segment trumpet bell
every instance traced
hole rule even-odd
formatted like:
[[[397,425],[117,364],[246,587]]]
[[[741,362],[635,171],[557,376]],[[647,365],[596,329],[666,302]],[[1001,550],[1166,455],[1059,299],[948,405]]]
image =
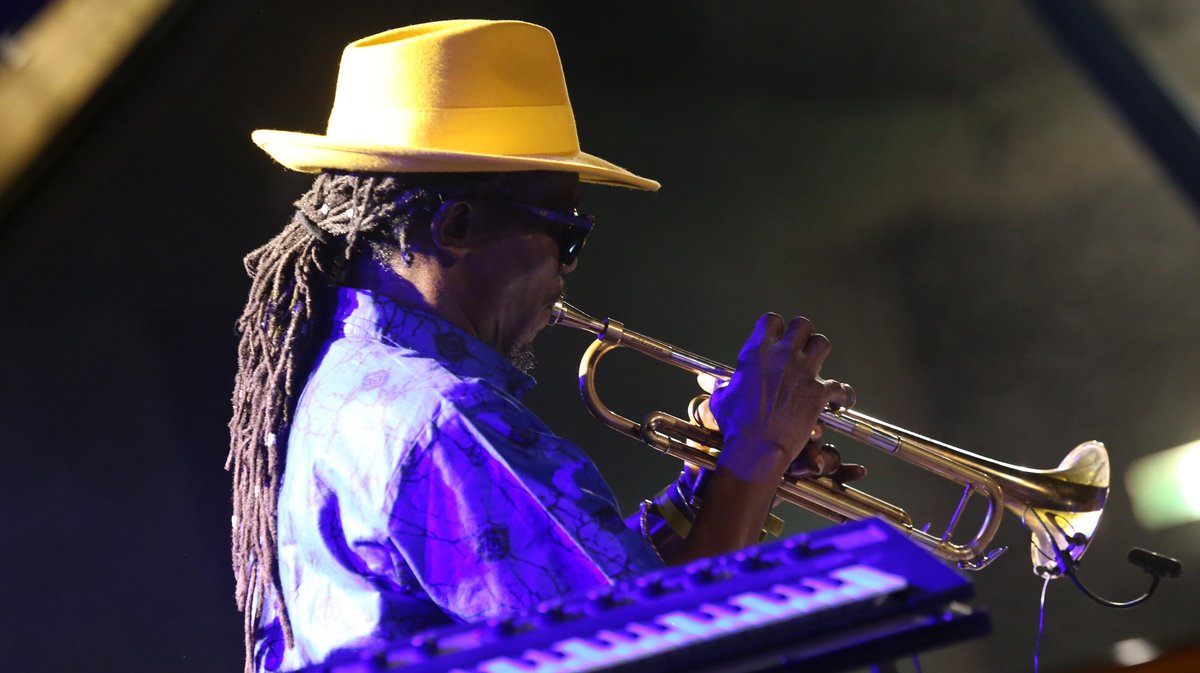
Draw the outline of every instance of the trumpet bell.
[[[1056,507],[1042,507],[1027,505],[1020,511],[1015,511],[1031,535],[1031,559],[1034,573],[1042,577],[1057,577],[1076,566],[1092,541],[1101,517],[1109,489],[1110,471],[1109,459],[1104,445],[1096,441],[1088,441],[1079,445],[1069,453],[1052,473],[1052,481],[1070,485],[1075,491],[1082,487],[1091,487],[1091,497],[1084,502],[1069,502],[1069,510]]]

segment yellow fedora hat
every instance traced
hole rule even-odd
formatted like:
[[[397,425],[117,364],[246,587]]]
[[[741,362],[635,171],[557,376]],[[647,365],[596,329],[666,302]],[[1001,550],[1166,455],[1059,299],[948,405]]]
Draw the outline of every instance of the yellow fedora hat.
[[[518,21],[451,20],[422,24],[391,30],[350,43],[342,54],[334,102],[325,135],[262,129],[252,132],[253,141],[282,165],[294,170],[311,173],[326,169],[378,172],[485,172],[539,170],[577,172],[583,181],[655,191],[660,184],[581,151],[557,48],[550,32],[542,27]]]

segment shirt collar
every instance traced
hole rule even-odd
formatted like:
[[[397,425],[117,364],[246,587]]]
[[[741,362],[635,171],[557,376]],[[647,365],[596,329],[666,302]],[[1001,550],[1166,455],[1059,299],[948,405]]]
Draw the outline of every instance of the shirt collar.
[[[532,377],[516,368],[495,350],[446,320],[428,313],[396,303],[387,298],[369,291],[339,287],[334,322],[334,337],[364,338],[407,349],[435,360],[459,377],[484,379],[519,398],[536,384]]]

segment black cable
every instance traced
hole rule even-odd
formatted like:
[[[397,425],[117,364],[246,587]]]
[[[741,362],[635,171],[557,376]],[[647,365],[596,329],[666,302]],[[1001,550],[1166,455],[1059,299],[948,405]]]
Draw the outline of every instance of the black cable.
[[[1073,571],[1065,573],[1084,594],[1098,603],[1104,606],[1116,609],[1125,609],[1134,607],[1143,603],[1149,599],[1155,591],[1161,579],[1157,574],[1153,576],[1149,589],[1142,595],[1132,600],[1121,602],[1112,601],[1101,597],[1095,594],[1088,589],[1083,584],[1075,575]]]
[[[1152,576],[1151,584],[1144,594],[1131,600],[1122,602],[1112,601],[1099,596],[1088,589],[1076,575],[1080,562],[1068,553],[1073,548],[1086,546],[1089,541],[1087,536],[1080,531],[1070,535],[1058,525],[1054,524],[1067,544],[1066,549],[1060,548],[1044,517],[1039,514],[1038,518],[1056,555],[1057,567],[1040,566],[1036,569],[1039,575],[1050,577],[1057,573],[1069,577],[1082,593],[1103,606],[1118,609],[1128,609],[1146,602],[1154,593],[1163,577],[1175,578],[1182,574],[1182,564],[1176,559],[1141,548],[1131,548],[1126,559],[1141,568]]]
[[[1076,571],[1081,563],[1059,548],[1052,535],[1050,539],[1058,560],[1058,567],[1062,570],[1061,574],[1069,577],[1082,593],[1103,606],[1118,609],[1126,609],[1135,607],[1147,601],[1154,593],[1163,577],[1178,577],[1182,572],[1182,565],[1178,560],[1147,550],[1139,548],[1132,548],[1127,557],[1130,562],[1152,575],[1151,584],[1144,594],[1128,601],[1119,602],[1103,598],[1089,590],[1076,575]],[[1080,532],[1068,539],[1071,546],[1086,544],[1086,537]]]

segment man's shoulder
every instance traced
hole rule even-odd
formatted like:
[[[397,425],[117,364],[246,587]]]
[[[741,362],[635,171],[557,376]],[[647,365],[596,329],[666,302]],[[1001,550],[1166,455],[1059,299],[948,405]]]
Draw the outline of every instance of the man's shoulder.
[[[292,461],[293,448],[299,461],[321,461],[328,470],[332,464],[344,464],[346,470],[360,477],[368,472],[392,473],[391,467],[404,461],[416,447],[440,447],[449,438],[455,438],[454,445],[472,445],[459,439],[484,435],[535,440],[540,428],[518,402],[483,380],[460,377],[435,358],[425,357],[402,348],[367,340],[341,339],[329,344],[302,394],[296,411],[289,449],[289,465]]]
[[[481,379],[461,376],[453,371],[437,358],[404,347],[367,339],[342,338],[329,343],[306,387],[306,396],[335,397],[347,402],[352,401],[386,405],[405,415],[426,414],[428,420],[435,420],[439,410],[453,409],[460,413],[472,413],[508,403],[495,387]]]
[[[289,446],[289,461],[321,461],[327,466],[344,461],[352,465],[354,474],[364,473],[362,467],[373,465],[387,472],[386,466],[394,464],[408,447],[419,444],[444,415],[449,391],[454,391],[457,379],[435,361],[417,356],[404,349],[370,340],[342,338],[327,344],[306,383],[297,405]]]

